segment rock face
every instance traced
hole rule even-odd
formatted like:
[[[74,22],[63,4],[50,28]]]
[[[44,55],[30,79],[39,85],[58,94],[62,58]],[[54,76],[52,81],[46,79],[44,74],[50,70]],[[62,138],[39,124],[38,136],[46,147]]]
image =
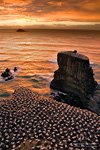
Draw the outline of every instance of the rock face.
[[[76,51],[70,51],[62,52],[58,53],[57,58],[58,65],[59,67],[57,71],[56,70],[54,74],[54,78],[51,82],[51,83],[50,87],[66,93],[69,95],[73,95],[74,99],[76,96],[79,100],[82,106],[86,108],[88,107],[88,103],[90,102],[90,97],[93,96],[94,93],[96,89],[97,83],[94,78],[93,75],[93,71],[90,65],[88,57],[85,56],[80,54],[75,50]]]

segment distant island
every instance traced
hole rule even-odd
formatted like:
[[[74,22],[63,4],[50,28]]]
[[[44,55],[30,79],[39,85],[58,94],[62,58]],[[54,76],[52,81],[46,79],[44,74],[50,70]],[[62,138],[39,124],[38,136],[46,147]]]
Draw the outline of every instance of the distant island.
[[[23,29],[18,29],[17,32],[25,32],[25,30]]]

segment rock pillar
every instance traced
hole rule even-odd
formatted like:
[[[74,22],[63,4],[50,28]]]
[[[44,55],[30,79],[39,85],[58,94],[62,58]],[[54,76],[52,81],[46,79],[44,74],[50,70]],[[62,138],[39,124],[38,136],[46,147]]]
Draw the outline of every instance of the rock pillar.
[[[75,98],[75,101],[78,101],[83,108],[86,108],[91,110],[99,114],[100,114],[100,94],[99,95],[95,93],[97,93],[100,92],[100,91],[97,85],[97,82],[95,81],[93,71],[90,65],[90,63],[88,57],[81,54],[77,53],[76,49],[75,51],[70,51],[62,52],[58,53],[57,57],[58,67],[58,71],[57,69],[54,73],[54,78],[51,82],[50,86],[53,90],[54,89],[58,90],[67,94],[68,100],[67,100],[70,104]],[[71,94],[71,99],[70,97]],[[65,101],[66,103],[66,100]]]
[[[92,94],[95,88],[96,84],[96,83],[93,76],[93,71],[90,65],[88,57],[85,56],[80,54],[75,51],[68,51],[66,52],[62,52],[58,53],[57,58],[58,65],[59,67],[57,71],[55,71],[54,76],[54,78],[51,83],[51,88],[61,90],[59,91],[66,92],[71,92],[76,94],[74,95],[84,96],[88,94]]]

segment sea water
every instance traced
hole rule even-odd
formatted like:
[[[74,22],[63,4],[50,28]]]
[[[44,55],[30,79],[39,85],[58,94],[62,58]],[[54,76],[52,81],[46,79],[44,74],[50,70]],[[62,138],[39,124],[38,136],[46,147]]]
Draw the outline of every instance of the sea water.
[[[0,30],[0,75],[6,68],[10,68],[12,71],[14,67],[18,67],[19,69],[18,73],[16,74],[14,79],[10,81],[9,81],[4,82],[0,76],[0,97],[4,98],[2,97],[10,96],[16,88],[23,86],[23,87],[27,87],[34,91],[44,95],[48,95],[51,91],[49,87],[50,87],[50,83],[53,78],[54,72],[58,68],[57,61],[57,53],[61,51],[76,50],[80,53],[85,55],[89,57],[92,66],[94,71],[96,81],[97,80],[99,84],[100,82],[100,32],[96,31],[90,31],[58,30],[26,30],[26,32],[16,32],[16,30]]]

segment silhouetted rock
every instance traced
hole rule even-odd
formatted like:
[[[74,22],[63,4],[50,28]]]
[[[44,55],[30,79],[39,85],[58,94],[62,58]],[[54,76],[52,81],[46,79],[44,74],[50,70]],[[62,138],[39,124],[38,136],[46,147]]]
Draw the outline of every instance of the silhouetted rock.
[[[2,78],[6,81],[13,79],[14,77],[12,73],[9,68],[6,68],[5,70],[1,75]]]
[[[18,29],[17,32],[25,32],[25,30],[23,29]]]
[[[74,51],[70,51],[62,52],[58,53],[57,57],[58,65],[59,66],[58,70],[54,72],[54,78],[51,83],[50,87],[54,89],[56,89],[63,92],[67,93],[67,102],[69,97],[69,102],[71,105],[74,101],[75,104],[76,102],[75,98],[77,98],[78,104],[80,107],[90,109],[96,113],[100,113],[99,105],[98,105],[96,100],[94,100],[95,102],[96,107],[95,110],[92,107],[90,108],[89,105],[91,102],[90,96],[91,97],[93,98],[94,94],[94,93],[97,89],[97,83],[94,78],[93,75],[94,77],[93,71],[90,65],[88,57],[85,56],[78,53],[77,52],[75,49]],[[98,98],[99,100],[100,98],[100,97]]]
[[[14,67],[14,72],[18,71],[18,68],[16,67]]]

